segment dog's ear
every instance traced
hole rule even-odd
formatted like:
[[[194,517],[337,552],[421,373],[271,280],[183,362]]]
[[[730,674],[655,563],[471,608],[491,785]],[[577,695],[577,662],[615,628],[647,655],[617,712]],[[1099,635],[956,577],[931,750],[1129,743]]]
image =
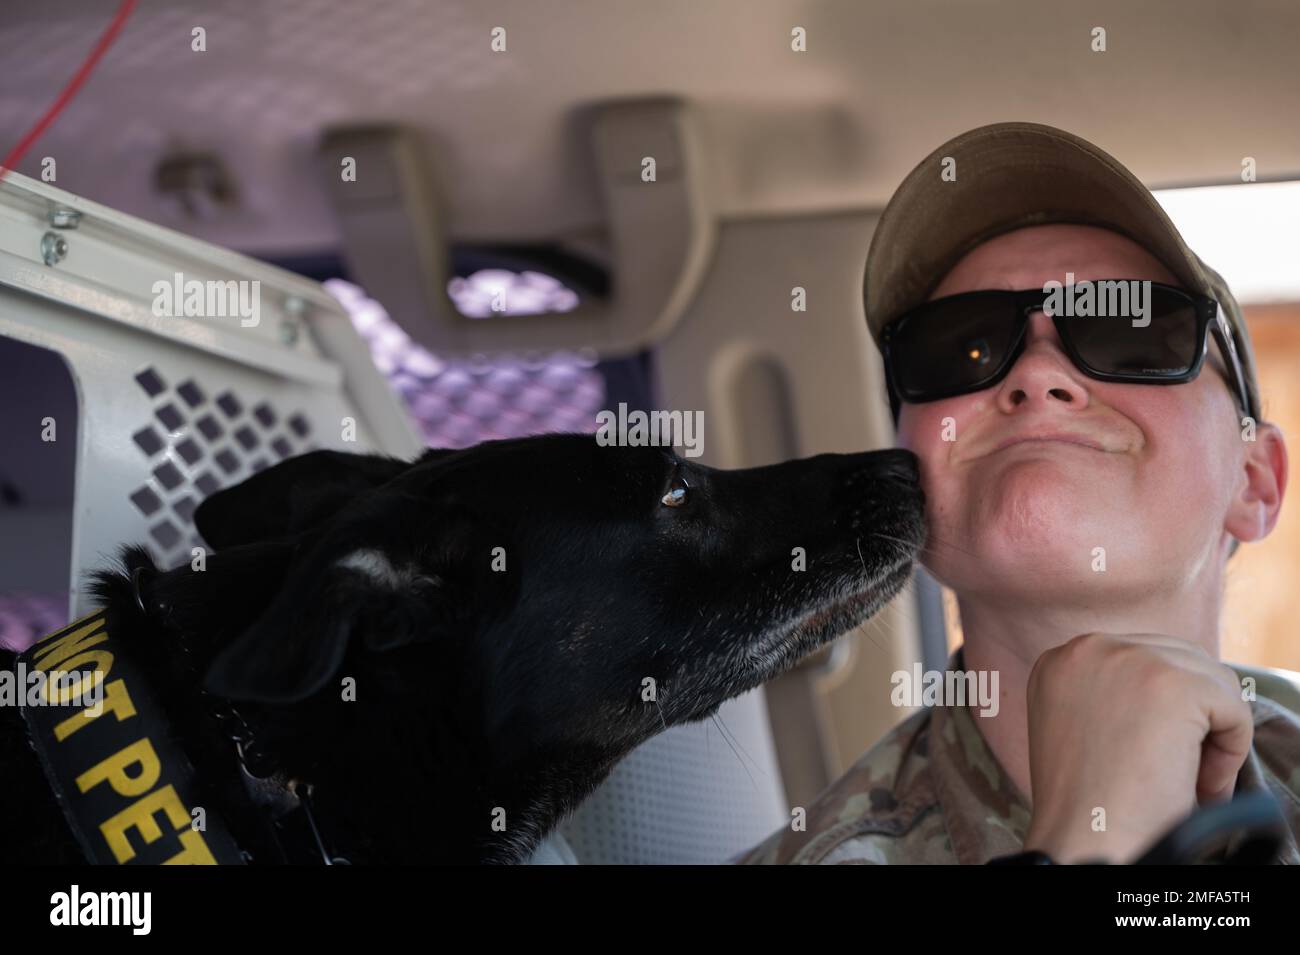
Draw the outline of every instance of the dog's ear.
[[[351,647],[378,654],[446,635],[457,610],[445,577],[434,566],[438,549],[425,539],[429,501],[382,488],[369,494],[344,517],[301,544],[282,586],[263,614],[244,633],[215,657],[203,681],[207,691],[229,699],[279,703],[298,702],[322,690],[339,672]]]
[[[310,527],[336,512],[359,494],[380,486],[398,476],[414,464],[390,457],[321,450],[288,459],[204,500],[195,511],[195,524],[207,543],[218,550],[240,544],[282,537]],[[424,461],[445,451],[428,451],[419,461]]]

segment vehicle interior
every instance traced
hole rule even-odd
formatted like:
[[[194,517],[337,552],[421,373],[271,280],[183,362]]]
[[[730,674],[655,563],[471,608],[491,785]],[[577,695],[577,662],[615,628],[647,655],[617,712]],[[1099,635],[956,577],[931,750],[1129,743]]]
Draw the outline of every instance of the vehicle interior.
[[[327,0],[139,0],[86,78],[0,182],[0,641],[16,648],[89,610],[80,581],[124,539],[144,540],[161,561],[178,561],[197,540],[192,510],[208,494],[295,453],[336,444],[325,422],[353,414],[365,445],[399,455],[551,431],[594,431],[600,409],[690,409],[704,412],[703,464],[736,469],[812,455],[892,447],[895,434],[880,360],[863,317],[862,268],[879,214],[908,170],[950,136],[985,123],[1016,119],[1067,128],[1120,158],[1159,198],[1194,250],[1223,273],[1246,310],[1268,419],[1300,435],[1300,135],[1294,39],[1300,32],[1300,7],[1277,0],[1093,3],[1087,9],[1017,0],[950,2],[629,3],[399,0],[370,5]],[[764,687],[725,704],[716,719],[672,729],[636,750],[562,828],[581,863],[720,863],[763,840],[912,710],[890,705],[890,675],[914,665],[939,670],[962,639],[953,596],[922,569],[885,611]],[[33,131],[106,31],[116,2],[9,3],[0,24],[0,152]],[[1292,620],[1300,561],[1300,508],[1291,507],[1268,540],[1242,549],[1231,565],[1222,657],[1251,667],[1300,670]],[[260,327],[224,340],[198,328],[166,329],[105,302],[154,273],[145,262],[260,280],[264,303]],[[49,455],[35,417],[78,436]],[[648,156],[658,189],[644,190]]]

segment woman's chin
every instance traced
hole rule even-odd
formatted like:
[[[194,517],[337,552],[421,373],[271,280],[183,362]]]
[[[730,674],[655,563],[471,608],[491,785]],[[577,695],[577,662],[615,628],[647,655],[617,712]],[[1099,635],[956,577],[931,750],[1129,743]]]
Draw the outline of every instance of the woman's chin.
[[[1073,590],[1096,581],[1095,575],[1106,571],[1111,553],[1106,542],[1115,535],[1101,526],[1099,521],[1062,521],[1059,513],[1050,520],[1037,520],[1022,510],[1015,515],[990,519],[969,526],[966,533],[934,531],[922,561],[937,579],[960,590],[1015,590],[1018,583],[1028,591],[1044,595],[1044,591],[1061,585]]]

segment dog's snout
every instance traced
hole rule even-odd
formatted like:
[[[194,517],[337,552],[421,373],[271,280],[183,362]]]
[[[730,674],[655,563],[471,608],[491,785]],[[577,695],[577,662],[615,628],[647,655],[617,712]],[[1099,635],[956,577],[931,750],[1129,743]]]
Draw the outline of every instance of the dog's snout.
[[[846,506],[841,519],[852,534],[869,538],[892,539],[911,553],[920,546],[924,533],[924,494],[921,488],[918,461],[912,452],[899,448],[861,454],[846,474],[844,489],[848,494],[842,500]]]
[[[919,484],[919,474],[916,457],[912,452],[901,449],[889,449],[857,455],[857,466],[849,473],[848,484],[860,484],[881,481],[893,481],[912,486]]]
[[[898,449],[879,452],[882,456],[879,468],[880,477],[910,483],[916,483],[919,479],[918,463],[915,455],[910,451]]]

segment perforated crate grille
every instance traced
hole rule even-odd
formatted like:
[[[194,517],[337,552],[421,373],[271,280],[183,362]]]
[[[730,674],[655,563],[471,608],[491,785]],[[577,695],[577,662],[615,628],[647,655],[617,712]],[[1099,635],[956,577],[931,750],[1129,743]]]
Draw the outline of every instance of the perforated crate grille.
[[[373,360],[406,405],[430,447],[465,447],[486,440],[560,431],[595,432],[595,415],[605,403],[605,384],[593,353],[559,354],[485,360],[443,360],[413,342],[380,305],[356,285],[337,279],[324,283],[345,308],[370,349]],[[147,544],[161,567],[190,561],[189,548],[203,545],[193,524],[193,512],[205,497],[285,458],[317,448],[304,412],[279,408],[271,401],[238,394],[219,382],[195,375],[171,375],[170,370],[151,365],[137,373],[136,382],[152,400],[152,416],[130,435],[142,459],[142,481],[129,495],[129,505],[147,521]],[[67,623],[65,596],[0,594],[0,637],[21,646]]]
[[[235,484],[283,459],[315,449],[311,423],[302,410],[285,411],[266,398],[243,398],[228,387],[214,386],[191,375],[171,383],[156,366],[148,366],[135,375],[135,382],[153,401],[153,416],[130,435],[143,459],[145,478],[128,496],[130,505],[148,521],[147,544],[161,566],[171,566],[189,558],[189,548],[204,546],[193,524],[194,511],[202,500],[224,486]]]
[[[441,359],[411,340],[380,303],[369,297],[363,289],[344,280],[332,279],[323,283],[348,312],[356,329],[367,342],[376,366],[386,375],[421,428],[425,442],[432,447],[465,447],[481,441],[560,431],[593,433],[597,429],[596,414],[605,405],[605,382],[594,352],[567,353],[463,360]]]

